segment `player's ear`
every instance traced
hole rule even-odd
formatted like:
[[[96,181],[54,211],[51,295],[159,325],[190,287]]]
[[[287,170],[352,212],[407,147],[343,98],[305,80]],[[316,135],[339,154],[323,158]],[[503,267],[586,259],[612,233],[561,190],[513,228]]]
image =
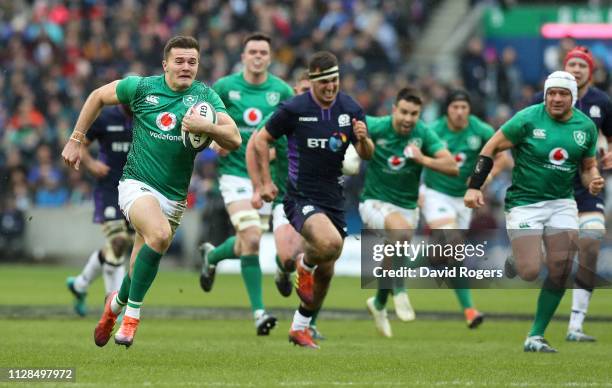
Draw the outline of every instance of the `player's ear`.
[[[162,65],[164,72],[167,72],[167,64],[166,60],[162,60]]]

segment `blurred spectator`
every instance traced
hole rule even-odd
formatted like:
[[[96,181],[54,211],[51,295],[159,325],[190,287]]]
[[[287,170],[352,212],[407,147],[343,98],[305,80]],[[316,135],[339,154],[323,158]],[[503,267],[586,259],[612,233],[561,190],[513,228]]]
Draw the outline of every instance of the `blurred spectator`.
[[[50,174],[44,174],[40,186],[37,188],[35,196],[35,205],[38,207],[59,207],[68,203],[69,194],[67,189],[61,185],[60,179]]]
[[[460,62],[461,77],[462,77],[465,87],[472,97],[477,96],[481,98],[484,98],[486,94],[486,87],[487,65],[484,56],[484,52],[483,43],[480,37],[476,36],[469,39],[467,46],[467,50],[462,56]]]
[[[233,71],[240,70],[241,41],[246,34],[255,30],[264,30],[274,37],[273,43],[276,55],[271,72],[288,79],[306,66],[307,58],[317,50],[327,49],[336,53],[340,62],[342,88],[358,100],[368,114],[383,115],[390,113],[394,95],[399,87],[411,84],[422,90],[424,97],[422,120],[432,121],[438,118],[448,90],[464,85],[472,94],[475,112],[497,127],[511,114],[530,103],[537,85],[524,85],[516,63],[516,53],[510,46],[504,49],[500,57],[477,36],[470,39],[460,59],[459,78],[446,85],[441,83],[434,73],[416,74],[411,61],[411,51],[438,0],[294,0],[230,0],[176,0],[112,0],[100,1],[12,0],[0,5],[0,102],[0,202],[12,197],[15,208],[25,211],[32,206],[61,206],[88,202],[92,196],[90,178],[59,164],[59,153],[86,97],[94,88],[129,73],[147,75],[159,73],[163,44],[173,34],[190,34],[197,38],[201,46],[200,79],[209,84]],[[215,202],[218,198],[215,155],[205,151],[198,156],[189,192],[189,206],[215,212]],[[576,44],[572,39],[563,39],[559,45],[549,48],[545,55],[553,70],[559,69],[560,58]],[[347,204],[354,206],[361,187],[360,176],[347,180]],[[601,63],[594,75],[594,83],[606,91],[611,80],[605,63]],[[496,0],[482,0],[488,4]]]
[[[563,68],[563,60],[568,52],[572,50],[577,45],[575,39],[567,37],[560,40],[558,45],[548,46],[544,51],[544,64],[546,68],[546,76],[552,72]]]
[[[499,66],[497,70],[497,87],[498,101],[511,107],[511,105],[520,98],[522,85],[522,75],[516,63],[517,55],[515,48],[509,46],[503,49]]]
[[[25,246],[24,242],[25,232],[25,218],[23,212],[17,208],[14,198],[8,196],[0,210],[0,259],[12,259],[23,256]]]

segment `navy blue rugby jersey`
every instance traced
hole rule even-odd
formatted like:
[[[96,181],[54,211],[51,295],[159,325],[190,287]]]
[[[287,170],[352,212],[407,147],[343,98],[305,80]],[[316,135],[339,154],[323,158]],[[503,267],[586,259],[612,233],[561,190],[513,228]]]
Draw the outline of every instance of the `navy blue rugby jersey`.
[[[119,105],[105,107],[92,125],[86,136],[90,142],[98,141],[99,145],[98,160],[109,166],[110,170],[107,176],[98,179],[97,184],[98,187],[116,188],[121,177],[123,170],[132,141],[132,116],[126,112],[124,107]]]
[[[294,97],[282,103],[266,124],[266,130],[276,139],[286,134],[288,141],[288,171],[287,194],[308,199],[323,207],[342,210],[344,205],[341,170],[345,152],[350,142],[354,144],[356,140],[352,126],[352,119],[365,121],[365,114],[357,102],[346,94],[340,92],[330,109],[321,108],[309,91]]]

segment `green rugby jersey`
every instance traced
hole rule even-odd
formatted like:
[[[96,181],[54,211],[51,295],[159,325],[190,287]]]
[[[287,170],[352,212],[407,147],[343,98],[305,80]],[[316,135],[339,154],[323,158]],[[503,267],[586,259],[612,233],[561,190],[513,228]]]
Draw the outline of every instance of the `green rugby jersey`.
[[[468,126],[462,130],[456,131],[452,130],[448,127],[447,120],[445,116],[437,120],[431,124],[432,130],[436,133],[452,154],[459,168],[459,176],[450,176],[425,168],[424,179],[426,186],[432,189],[454,197],[463,197],[467,189],[467,181],[470,176],[477,161],[480,151],[484,145],[493,135],[495,131],[492,127],[471,114],[468,118]]]
[[[197,102],[205,101],[211,104],[217,112],[226,112],[225,106],[215,91],[201,82],[195,81],[187,90],[180,92],[172,91],[166,83],[163,75],[147,77],[130,76],[121,80],[117,85],[116,92],[120,102],[130,106],[134,116],[133,124],[133,141],[127,157],[127,162],[124,168],[122,179],[134,179],[149,185],[171,200],[181,201],[186,198],[196,153],[184,147],[181,136],[181,122],[188,109]]]
[[[407,145],[412,144],[421,149],[424,155],[433,157],[435,153],[445,148],[435,132],[431,131],[422,121],[418,121],[415,127],[406,135],[398,134],[392,126],[392,116],[376,117],[366,116],[366,122],[370,136],[375,145],[374,155],[367,165],[364,189],[359,200],[375,199],[394,204],[403,208],[412,209],[416,208],[417,204],[421,172],[423,167],[406,155]]]
[[[520,111],[501,127],[501,131],[513,144],[512,152],[515,162],[512,174],[512,185],[507,191],[504,209],[508,210],[516,206],[522,206],[548,200],[563,199],[572,199],[574,194],[573,187],[573,179],[580,167],[582,159],[595,156],[598,132],[593,121],[579,110],[573,107],[573,116],[566,122],[559,122],[550,117],[543,102]]]
[[[293,90],[289,85],[279,78],[269,73],[266,81],[258,85],[250,84],[245,80],[242,72],[238,72],[219,79],[212,87],[219,95],[227,108],[228,113],[235,121],[242,137],[242,144],[240,148],[219,159],[219,174],[224,175],[233,175],[248,178],[245,158],[246,154],[246,146],[251,135],[265,117],[274,111],[279,103],[293,96]]]

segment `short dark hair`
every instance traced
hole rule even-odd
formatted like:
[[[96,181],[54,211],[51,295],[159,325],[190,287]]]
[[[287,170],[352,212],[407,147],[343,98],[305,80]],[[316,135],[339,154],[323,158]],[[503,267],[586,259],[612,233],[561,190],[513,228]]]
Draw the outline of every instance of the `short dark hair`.
[[[416,105],[422,105],[423,103],[422,95],[418,89],[411,87],[403,87],[398,93],[396,99],[396,105],[402,100],[413,103]]]
[[[196,49],[199,55],[200,49],[199,43],[194,37],[188,36],[175,36],[168,40],[164,48],[164,59],[165,61],[168,57],[172,48],[179,48],[192,49],[190,48]]]
[[[317,70],[317,69],[321,71],[324,70],[329,69],[333,67],[338,66],[338,60],[336,56],[332,53],[328,51],[319,51],[312,55],[311,59],[310,57],[308,68],[309,68],[309,72],[313,72]]]
[[[470,95],[466,90],[462,89],[455,89],[450,91],[446,98],[445,105],[444,114],[446,115],[449,107],[453,102],[460,101],[465,101],[471,109],[471,99]]]
[[[255,32],[246,36],[243,41],[243,48],[246,47],[247,43],[251,41],[266,41],[271,47],[272,43],[272,40],[270,36],[262,32]]]

